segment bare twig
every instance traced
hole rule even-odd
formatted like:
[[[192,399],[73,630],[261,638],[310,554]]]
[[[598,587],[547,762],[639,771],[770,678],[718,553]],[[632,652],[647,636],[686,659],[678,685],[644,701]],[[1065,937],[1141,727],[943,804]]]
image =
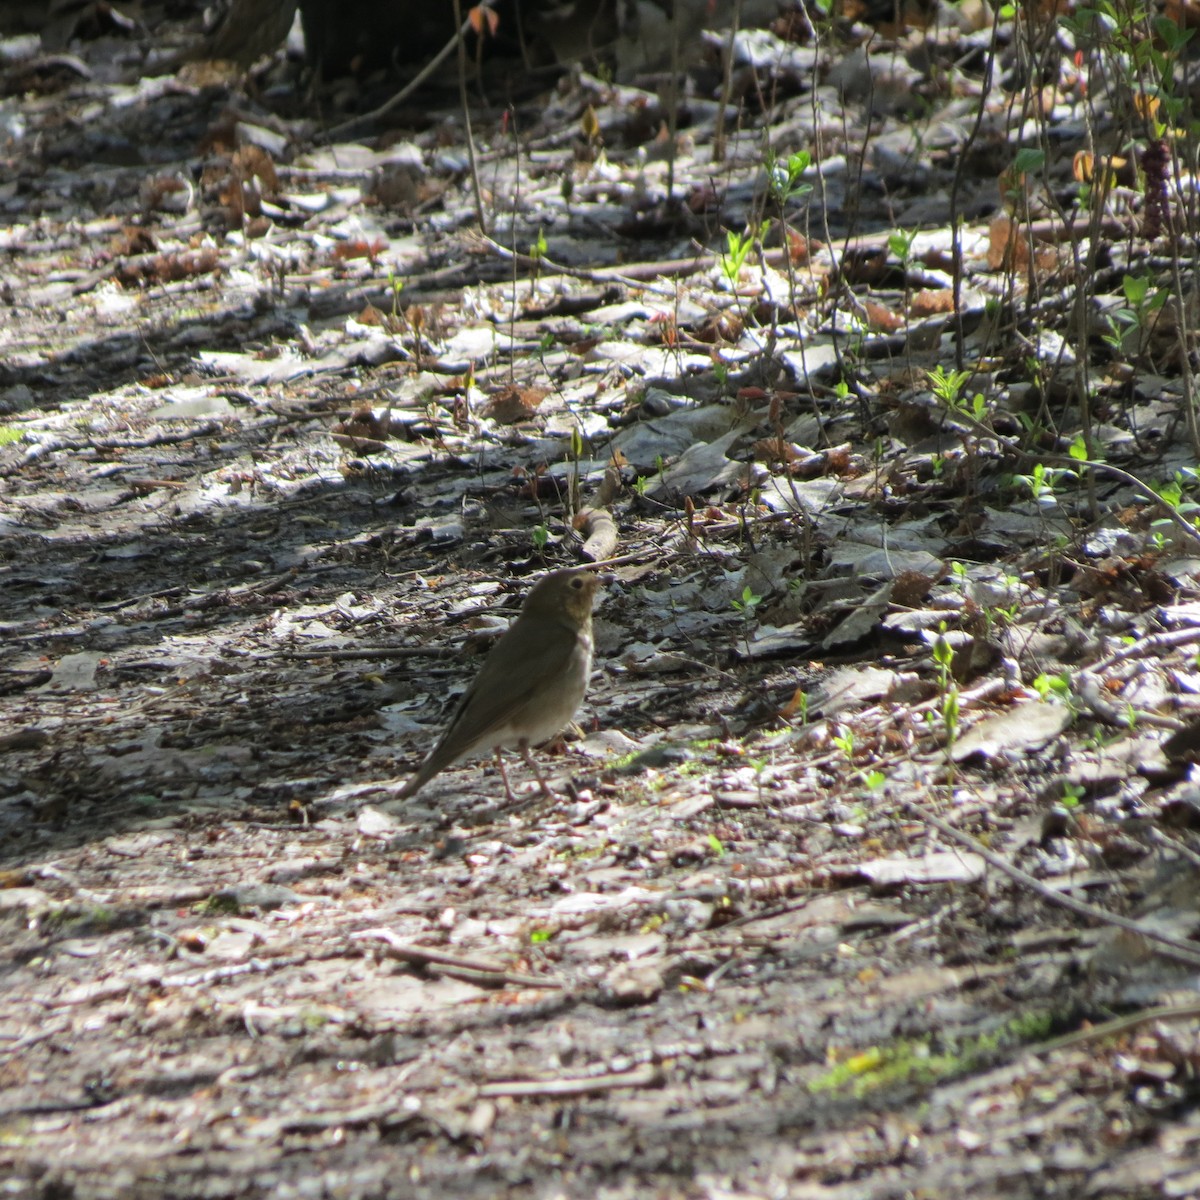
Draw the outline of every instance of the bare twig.
[[[1156,952],[1164,957],[1193,966],[1200,966],[1200,950],[1153,927],[1108,911],[1055,890],[987,848],[979,840],[944,821],[913,801],[901,801],[901,809],[945,836],[981,856],[987,863],[1049,902],[1102,924],[1123,929],[1145,939]]]
[[[460,20],[459,29],[425,67],[408,83],[379,107],[367,113],[358,115],[324,131],[324,140],[329,141],[382,117],[402,103],[433,76],[460,44],[471,27],[470,22]],[[487,0],[481,0],[481,6],[487,6]]]
[[[502,1097],[554,1097],[577,1096],[623,1088],[642,1088],[660,1086],[665,1082],[665,1073],[656,1065],[647,1065],[625,1072],[613,1073],[594,1077],[502,1082],[484,1085],[478,1089],[478,1095],[485,1098]]]
[[[1200,1002],[1176,1006],[1160,1006],[1118,1018],[1035,1045],[1025,1047],[1025,1053],[1041,1055],[1072,1046],[1106,1039],[1155,1021],[1167,1021],[1200,1017]]]
[[[497,983],[525,987],[560,988],[564,986],[561,982],[550,978],[526,975],[510,971],[498,961],[455,954],[430,947],[404,942],[392,930],[378,928],[351,934],[351,940],[381,942],[387,956],[414,965],[431,967],[445,974],[492,986]]]

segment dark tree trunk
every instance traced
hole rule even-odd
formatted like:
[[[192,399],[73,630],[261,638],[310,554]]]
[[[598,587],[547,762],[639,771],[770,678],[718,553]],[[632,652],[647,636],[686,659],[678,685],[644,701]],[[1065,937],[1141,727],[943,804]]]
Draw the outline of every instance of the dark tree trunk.
[[[328,75],[394,64],[426,62],[446,44],[456,30],[453,0],[299,0],[308,55]],[[537,61],[565,61],[612,37],[617,0],[577,0],[573,7],[560,0],[499,0],[493,6],[498,18],[494,42],[489,34],[490,48],[511,53],[523,45],[525,55]],[[476,0],[462,0],[462,11],[465,17]],[[572,51],[565,56],[559,50],[570,41]]]

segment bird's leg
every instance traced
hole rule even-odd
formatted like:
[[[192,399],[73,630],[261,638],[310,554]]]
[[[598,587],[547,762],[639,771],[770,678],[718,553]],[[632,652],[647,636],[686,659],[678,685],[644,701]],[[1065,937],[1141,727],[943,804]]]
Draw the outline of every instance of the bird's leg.
[[[544,777],[539,765],[530,750],[527,739],[521,739],[517,745],[526,763],[534,773],[540,786],[543,796],[549,799],[556,799],[555,793],[551,790]]]
[[[495,754],[497,763],[502,779],[507,801],[511,804],[516,802],[516,797],[511,788],[507,775],[503,759],[502,751],[496,747]]]

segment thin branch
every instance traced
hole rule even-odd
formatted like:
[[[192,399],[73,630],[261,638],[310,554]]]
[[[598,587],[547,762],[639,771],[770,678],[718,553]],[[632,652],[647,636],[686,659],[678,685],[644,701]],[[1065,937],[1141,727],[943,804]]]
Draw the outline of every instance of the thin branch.
[[[525,1098],[578,1096],[624,1088],[641,1088],[661,1086],[665,1081],[665,1074],[657,1065],[647,1065],[630,1071],[591,1077],[523,1081],[498,1082],[481,1086],[477,1093],[482,1098],[505,1097],[521,1097]]]
[[[1165,934],[1153,927],[1108,911],[1055,890],[987,848],[976,838],[956,828],[913,801],[901,801],[902,810],[935,829],[944,836],[981,856],[987,863],[1052,904],[1066,908],[1077,915],[1130,932],[1146,940],[1157,953],[1164,957],[1193,966],[1200,966],[1200,948]]]

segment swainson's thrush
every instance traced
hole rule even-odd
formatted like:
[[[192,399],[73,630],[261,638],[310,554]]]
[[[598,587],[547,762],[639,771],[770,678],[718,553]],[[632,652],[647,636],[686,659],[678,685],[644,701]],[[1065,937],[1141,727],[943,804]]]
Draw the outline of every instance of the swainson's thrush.
[[[546,574],[532,589],[516,619],[498,641],[465,694],[443,735],[398,796],[406,799],[436,775],[467,755],[496,751],[508,799],[513,799],[499,751],[516,747],[536,774],[543,793],[552,794],[529,750],[555,736],[570,722],[585,694],[592,665],[592,607],[600,582],[596,575],[583,570],[565,569]]]

